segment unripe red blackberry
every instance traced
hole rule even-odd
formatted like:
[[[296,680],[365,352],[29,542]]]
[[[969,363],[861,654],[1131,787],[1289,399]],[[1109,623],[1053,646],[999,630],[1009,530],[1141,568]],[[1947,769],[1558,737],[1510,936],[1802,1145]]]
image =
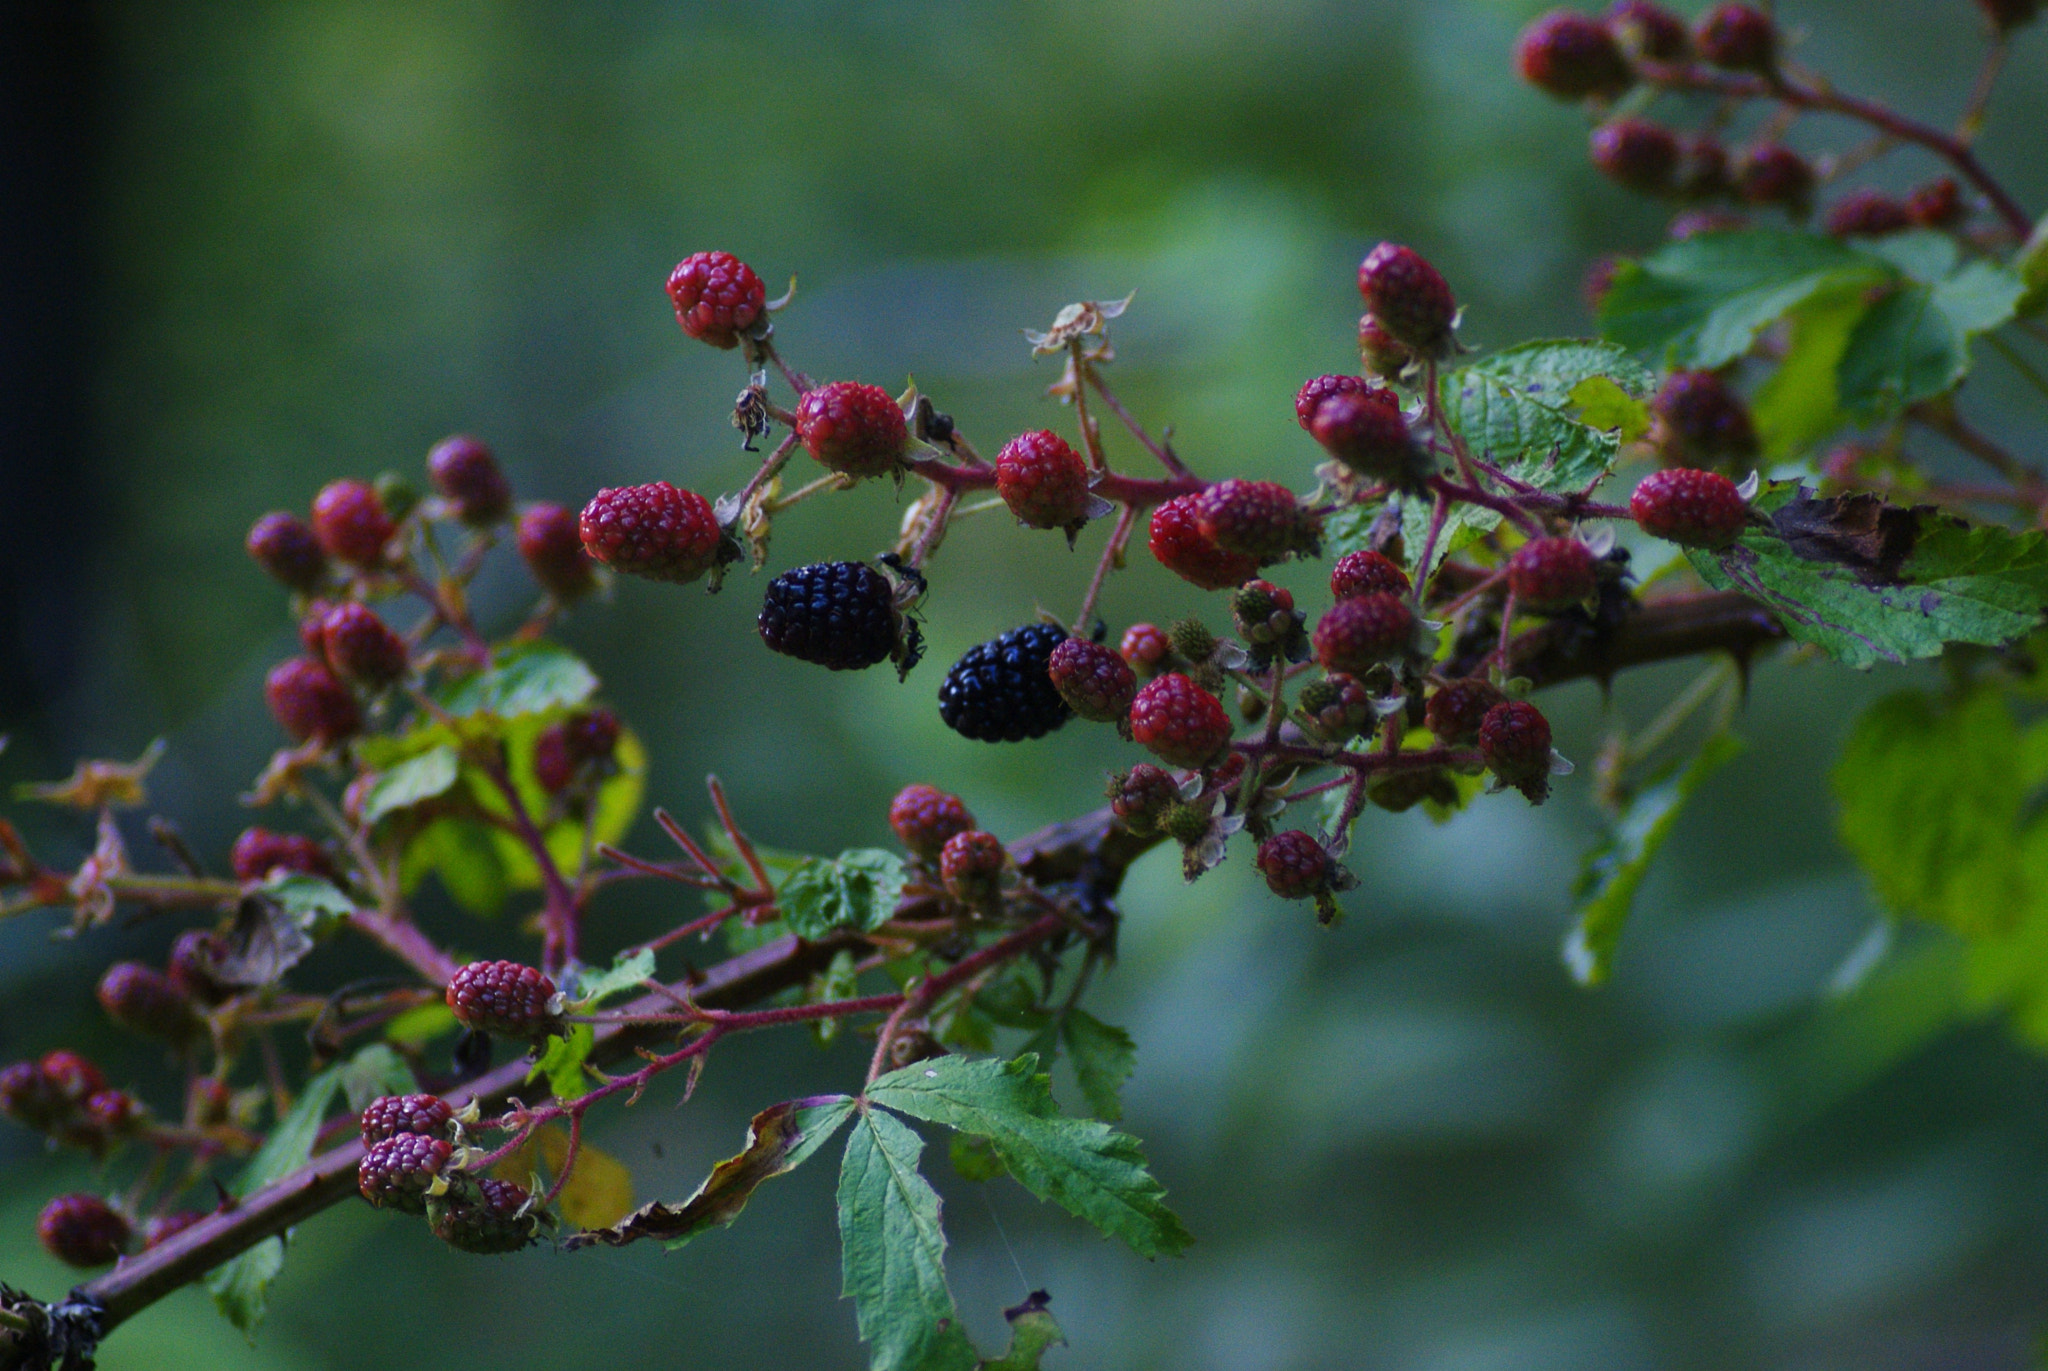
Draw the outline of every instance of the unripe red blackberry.
[[[895,399],[880,387],[851,381],[838,381],[813,389],[801,397],[796,412],[796,431],[806,450],[825,467],[857,477],[877,476],[895,470],[903,460],[909,442],[904,416]]]
[[[1411,588],[1410,579],[1400,566],[1379,552],[1362,549],[1347,554],[1338,560],[1331,570],[1330,587],[1333,598],[1339,600],[1359,595],[1375,593],[1406,594]]]
[[[231,850],[229,863],[238,881],[261,881],[277,869],[329,878],[334,876],[334,868],[328,855],[318,842],[306,835],[276,832],[253,825],[238,836]]]
[[[303,593],[315,590],[326,576],[327,555],[310,527],[293,514],[274,511],[259,518],[251,528],[246,540],[246,550],[263,571],[289,588]]]
[[[1364,371],[1388,381],[1398,380],[1415,360],[1413,353],[1387,330],[1369,311],[1360,317],[1358,336],[1361,366]]]
[[[438,492],[455,505],[457,516],[470,525],[487,526],[502,520],[511,509],[512,491],[490,448],[469,435],[455,435],[441,441],[430,450],[426,461],[430,481]]]
[[[1195,497],[1196,525],[1202,536],[1224,551],[1269,562],[1295,552],[1313,552],[1319,544],[1321,519],[1305,510],[1293,492],[1280,483],[1232,478],[1214,484]]]
[[[74,1193],[55,1197],[42,1209],[37,1222],[37,1235],[46,1252],[73,1267],[88,1268],[110,1264],[122,1256],[134,1236],[131,1223],[96,1194]]]
[[[329,609],[319,623],[319,636],[327,663],[342,677],[375,690],[391,684],[404,675],[410,655],[404,639],[388,627],[378,615],[365,604],[351,600]]]
[[[1367,308],[1393,337],[1423,359],[1440,359],[1449,355],[1456,345],[1453,330],[1457,309],[1450,287],[1434,266],[1412,248],[1382,241],[1362,260],[1358,273],[1358,286]]]
[[[996,458],[997,493],[1022,524],[1041,529],[1076,528],[1085,522],[1091,498],[1087,463],[1063,438],[1048,429],[1022,433],[1005,444]]]
[[[1606,23],[1610,32],[1625,51],[1651,61],[1666,63],[1683,62],[1690,54],[1690,40],[1684,21],[1649,0],[1615,0],[1610,9]]]
[[[445,999],[457,1019],[467,1027],[519,1039],[538,1039],[561,1029],[560,1010],[555,983],[539,969],[509,960],[472,962],[458,970],[446,986]]]
[[[1944,176],[1915,188],[1909,195],[1905,204],[1908,216],[1914,226],[1940,229],[1953,227],[1965,218],[1967,212],[1957,182],[1951,177]]]
[[[1736,184],[1741,197],[1750,204],[1781,206],[1796,215],[1804,214],[1817,178],[1812,166],[1799,154],[1779,144],[1767,143],[1750,147],[1745,151],[1736,171]]]
[[[585,550],[593,558],[620,572],[662,582],[689,583],[719,566],[726,548],[710,502],[696,493],[659,480],[645,485],[600,490],[582,510],[577,527]]]
[[[590,592],[595,586],[595,564],[584,548],[575,516],[560,505],[544,503],[531,506],[520,515],[516,539],[519,553],[539,585],[560,601],[571,602]]]
[[[1171,640],[1165,632],[1152,623],[1136,623],[1126,630],[1120,642],[1119,653],[1141,678],[1149,678],[1156,674],[1172,652]]]
[[[1416,621],[1407,603],[1397,595],[1381,592],[1341,599],[1319,619],[1313,634],[1313,649],[1317,660],[1328,670],[1362,674],[1382,662],[1400,655],[1411,642]]]
[[[1588,16],[1565,10],[1552,10],[1525,27],[1515,46],[1515,65],[1523,79],[1557,98],[1574,100],[1592,96],[1611,98],[1627,90],[1634,82],[1626,58],[1607,27]]]
[[[1379,401],[1398,411],[1401,407],[1398,397],[1391,391],[1375,385],[1363,377],[1340,374],[1328,374],[1312,378],[1301,386],[1294,402],[1298,425],[1305,431],[1311,431],[1316,411],[1324,401],[1337,394],[1350,394],[1361,399]]]
[[[209,929],[187,929],[176,938],[166,960],[166,971],[178,988],[198,1002],[209,1005],[220,1003],[234,993],[234,987],[218,979],[217,971],[229,952],[228,942],[223,936]]]
[[[375,1098],[364,1107],[360,1117],[360,1132],[365,1145],[372,1145],[403,1133],[418,1134],[430,1137],[445,1137],[454,1115],[447,1102],[432,1094],[407,1094]]]
[[[890,827],[906,850],[919,857],[929,859],[936,857],[952,838],[975,828],[974,818],[960,798],[926,784],[917,783],[904,787],[891,802],[888,818]]]
[[[72,1104],[35,1061],[19,1061],[0,1071],[0,1113],[35,1131],[47,1131],[60,1122],[71,1112]]]
[[[1538,612],[1561,611],[1589,600],[1597,590],[1597,559],[1591,549],[1579,538],[1566,536],[1534,539],[1524,544],[1511,555],[1506,566],[1508,587],[1521,607]]]
[[[78,1119],[66,1140],[91,1150],[96,1156],[105,1154],[109,1147],[134,1134],[143,1122],[144,1110],[134,1097],[121,1090],[103,1090],[94,1093],[83,1102]]]
[[[397,529],[375,488],[366,482],[349,478],[331,482],[317,493],[312,504],[312,529],[321,547],[333,558],[370,569],[382,564],[385,547]]]
[[[177,1210],[153,1217],[146,1221],[143,1231],[143,1247],[145,1251],[155,1248],[206,1219],[210,1215],[198,1210]]]
[[[1079,718],[1097,722],[1112,722],[1125,718],[1138,687],[1136,675],[1122,657],[1105,646],[1084,639],[1069,637],[1055,648],[1048,660],[1048,674],[1055,688]]]
[[[618,717],[609,710],[597,709],[577,713],[549,725],[535,738],[534,769],[536,778],[543,790],[552,795],[568,790],[593,764],[611,760],[616,749],[621,729]]]
[[[1623,186],[1646,194],[1663,195],[1673,192],[1682,155],[1678,140],[1669,129],[1641,118],[1626,117],[1607,122],[1595,128],[1590,136],[1591,159],[1601,172]]]
[[[1707,200],[1730,194],[1733,190],[1726,147],[1711,133],[1696,133],[1681,140],[1679,166],[1673,187],[1680,197],[1693,200]]]
[[[939,858],[940,874],[946,889],[954,898],[970,906],[985,907],[994,903],[1000,891],[1000,879],[1006,860],[1006,852],[1001,843],[993,834],[980,830],[972,830],[955,835],[945,844]]]
[[[69,1106],[81,1105],[90,1097],[107,1089],[104,1075],[92,1061],[81,1054],[68,1049],[55,1049],[43,1056],[38,1063],[39,1069],[57,1095]]]
[[[1342,464],[1369,479],[1405,487],[1415,484],[1428,471],[1428,459],[1412,434],[1406,417],[1396,407],[1341,392],[1325,400],[1316,410],[1310,429],[1317,442]]]
[[[2033,20],[2041,11],[2041,0],[1977,0],[1978,5],[1997,32],[2004,34]]]
[[[673,270],[665,286],[683,332],[722,350],[737,347],[740,334],[753,326],[766,308],[765,286],[755,272],[731,253],[705,250],[684,258]]]
[[[1638,526],[1651,535],[1685,546],[1716,548],[1734,541],[1748,522],[1748,507],[1735,483],[1718,473],[1682,468],[1670,468],[1652,473],[1637,486],[1630,499],[1630,511]]]
[[[98,983],[96,995],[104,1011],[119,1025],[145,1035],[160,1038],[176,1045],[189,1041],[203,1026],[193,1001],[166,973],[136,962],[121,962],[111,966]]]
[[[1886,192],[1872,188],[1865,188],[1850,193],[1830,206],[1824,218],[1824,230],[1833,237],[1878,237],[1900,232],[1914,225],[1914,220],[1906,204]]]
[[[865,669],[890,658],[897,650],[902,626],[893,586],[880,572],[862,562],[834,562],[805,565],[780,574],[767,586],[756,629],[770,650],[837,671]]]
[[[1534,803],[1540,803],[1547,794],[1552,761],[1552,738],[1550,726],[1540,711],[1527,701],[1510,700],[1494,706],[1481,721],[1477,745],[1488,767],[1503,784],[1520,789]]]
[[[1376,718],[1372,700],[1363,683],[1349,673],[1333,672],[1303,688],[1297,703],[1306,720],[1306,727],[1318,737],[1327,742],[1344,742],[1362,732]]]
[[[1187,676],[1177,672],[1163,675],[1143,687],[1133,700],[1130,715],[1133,739],[1171,766],[1191,768],[1204,767],[1218,760],[1233,735],[1231,720],[1218,699]]]
[[[439,1138],[409,1132],[396,1134],[367,1147],[358,1169],[358,1191],[373,1205],[415,1215],[426,1213],[426,1193],[453,1153],[449,1143]]]
[[[1666,377],[1649,405],[1653,421],[1650,439],[1668,465],[1702,467],[1747,463],[1758,455],[1759,444],[1747,405],[1714,371],[1676,371]]]
[[[1719,3],[1697,20],[1693,34],[1693,46],[1702,59],[1723,69],[1767,74],[1775,69],[1778,39],[1775,24],[1768,14],[1749,5],[1737,3]]]
[[[265,695],[270,711],[287,734],[297,741],[316,740],[329,744],[345,740],[361,730],[362,715],[355,697],[326,666],[307,657],[292,658],[274,668],[266,678]]]
[[[1155,831],[1168,810],[1180,802],[1179,788],[1173,777],[1159,767],[1141,762],[1129,770],[1112,776],[1107,791],[1113,813],[1135,834],[1145,835]]]
[[[1327,892],[1333,863],[1321,842],[1302,830],[1286,830],[1273,835],[1261,843],[1257,851],[1256,864],[1272,893],[1284,899],[1308,899]]]
[[[476,1255],[499,1255],[518,1251],[534,1243],[538,1227],[538,1218],[527,1209],[532,1196],[523,1186],[488,1176],[475,1179],[476,1197],[452,1191],[430,1208],[430,1227],[436,1236],[456,1249]]]
[[[1233,588],[1255,575],[1259,567],[1256,558],[1224,550],[1201,533],[1197,508],[1199,496],[1187,495],[1164,502],[1153,510],[1149,523],[1148,547],[1158,561],[1174,574],[1206,591]]]
[[[1483,677],[1466,677],[1450,681],[1430,696],[1425,708],[1425,725],[1439,743],[1454,746],[1464,746],[1476,743],[1482,723],[1491,709],[1507,700],[1503,692]]]
[[[1021,626],[970,649],[949,670],[939,689],[941,721],[965,738],[990,742],[1013,742],[1038,738],[1062,726],[1071,716],[1071,710],[1050,679],[1048,667],[1051,654],[1068,635],[1056,625],[1040,623]]]

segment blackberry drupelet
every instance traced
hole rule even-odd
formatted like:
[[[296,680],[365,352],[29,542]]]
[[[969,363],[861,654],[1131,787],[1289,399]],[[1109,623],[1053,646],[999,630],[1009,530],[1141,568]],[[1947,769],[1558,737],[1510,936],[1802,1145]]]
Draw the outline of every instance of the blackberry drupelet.
[[[1071,709],[1054,686],[1047,667],[1052,653],[1068,635],[1057,625],[1039,623],[1019,627],[969,650],[949,671],[939,691],[941,720],[966,738],[992,742],[1038,738],[1062,726],[1071,716]]]
[[[882,574],[862,562],[832,562],[801,566],[776,577],[768,586],[757,622],[760,635],[771,650],[835,670],[863,669],[888,659],[897,641],[898,623],[892,586]]]

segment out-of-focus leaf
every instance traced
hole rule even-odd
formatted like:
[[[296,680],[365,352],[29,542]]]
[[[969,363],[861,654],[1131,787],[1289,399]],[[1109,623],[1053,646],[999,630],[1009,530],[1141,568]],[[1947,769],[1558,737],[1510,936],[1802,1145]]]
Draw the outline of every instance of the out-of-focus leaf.
[[[907,878],[901,859],[880,849],[852,849],[833,859],[814,858],[806,862],[784,881],[779,892],[780,908],[788,930],[807,939],[819,938],[837,928],[873,929],[891,918]]]
[[[326,880],[305,874],[290,874],[246,893],[238,903],[235,919],[228,933],[226,951],[208,961],[208,974],[224,984],[251,988],[275,984],[286,972],[312,951],[316,940],[352,911],[352,901]]]
[[[578,657],[556,644],[540,642],[502,652],[495,667],[463,681],[447,692],[441,703],[446,712],[457,717],[486,714],[505,719],[576,707],[591,698],[598,686],[598,678]]]
[[[1876,421],[1896,414],[1906,406],[1947,391],[1970,370],[1969,338],[2008,322],[2025,288],[2013,273],[1984,262],[1973,262],[1938,284],[1905,283],[1869,308],[1854,328],[1838,365],[1837,386],[1841,408],[1861,420]]]
[[[1725,731],[1710,736],[1695,755],[1634,796],[1614,822],[1608,838],[1587,857],[1574,893],[1578,905],[1574,927],[1565,940],[1564,961],[1581,985],[1597,985],[1606,979],[1637,890],[1676,822],[1684,805],[1701,783],[1742,751],[1741,741]]]
[[[642,948],[630,954],[621,953],[610,968],[584,968],[577,983],[576,1002],[587,1009],[614,995],[636,988],[654,975],[656,960],[653,950]]]
[[[382,774],[371,788],[362,804],[362,823],[373,825],[387,815],[443,794],[455,784],[459,774],[459,757],[454,747],[443,744],[397,764]]]
[[[1065,1344],[1063,1333],[1048,1311],[1046,1292],[1038,1291],[1029,1296],[1025,1302],[1004,1312],[1011,1329],[1011,1343],[1003,1357],[985,1360],[978,1364],[977,1371],[1040,1371],[1042,1357],[1051,1347]]]
[[[576,1099],[585,1093],[588,1087],[584,1064],[594,1043],[594,1027],[588,1023],[568,1024],[566,1033],[549,1037],[542,1053],[530,1068],[526,1080],[531,1081],[545,1077],[554,1096],[563,1100]]]
[[[1079,1009],[1068,1009],[1060,1029],[1082,1093],[1095,1116],[1111,1123],[1121,1119],[1120,1091],[1135,1067],[1135,1044],[1127,1031],[1107,1024]]]
[[[401,859],[401,887],[409,894],[427,873],[435,874],[456,904],[468,912],[483,917],[494,917],[503,907],[511,886],[494,832],[479,821],[445,817],[430,824],[408,843]]]
[[[838,1190],[838,1216],[842,1245],[843,1296],[854,1299],[860,1336],[869,1344],[871,1371],[972,1371],[978,1357],[964,1330],[944,1274],[945,1238],[941,1227],[939,1198],[916,1169],[924,1143],[908,1126],[880,1109],[860,1110],[845,1150]]]
[[[856,961],[851,949],[841,949],[834,956],[826,971],[815,977],[806,988],[805,1002],[813,1004],[827,1003],[852,997],[857,989]],[[821,1047],[830,1045],[839,1036],[842,1026],[838,1018],[822,1018],[812,1021],[813,1035]]]
[[[373,1099],[386,1095],[406,1094],[418,1089],[417,1081],[411,1069],[397,1053],[383,1044],[374,1044],[362,1049],[341,1066],[341,1086],[351,1112],[359,1112]]]
[[[1821,293],[1791,314],[1788,346],[1785,354],[1752,398],[1751,410],[1765,457],[1772,461],[1787,461],[1804,453],[1849,422],[1839,399],[1837,373],[1852,332],[1870,307],[1863,290]]]
[[[269,1237],[207,1274],[205,1283],[219,1313],[254,1342],[254,1332],[267,1313],[267,1289],[281,1271],[285,1256],[285,1243],[283,1237]]]
[[[456,1030],[460,1025],[449,1006],[438,999],[407,1010],[393,1018],[385,1027],[386,1040],[409,1046],[417,1047]]]
[[[949,1159],[956,1173],[966,1180],[977,1183],[987,1182],[1007,1174],[1007,1169],[988,1138],[957,1132],[949,1135],[948,1148]]]

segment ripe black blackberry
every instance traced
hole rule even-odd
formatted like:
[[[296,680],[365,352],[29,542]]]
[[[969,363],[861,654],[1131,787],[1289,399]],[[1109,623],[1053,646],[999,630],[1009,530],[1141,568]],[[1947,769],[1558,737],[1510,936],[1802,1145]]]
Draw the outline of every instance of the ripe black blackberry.
[[[757,622],[760,635],[771,650],[835,670],[864,669],[887,659],[896,651],[901,623],[893,585],[879,572],[862,562],[829,562],[798,567],[775,578],[768,587]]]
[[[964,737],[988,742],[1017,741],[1041,737],[1064,724],[1073,713],[1050,679],[1048,664],[1053,651],[1069,636],[1057,625],[1039,623],[1019,627],[969,650],[949,671],[939,691],[941,720]]]

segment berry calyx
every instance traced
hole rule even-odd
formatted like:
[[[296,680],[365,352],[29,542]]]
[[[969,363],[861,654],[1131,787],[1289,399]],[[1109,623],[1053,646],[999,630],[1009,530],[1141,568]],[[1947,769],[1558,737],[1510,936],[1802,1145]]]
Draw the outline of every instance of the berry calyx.
[[[57,1196],[44,1207],[37,1220],[37,1235],[46,1252],[70,1266],[85,1268],[107,1265],[122,1256],[134,1236],[131,1222],[95,1194],[76,1193]]]
[[[1345,555],[1334,564],[1330,577],[1330,587],[1333,598],[1338,600],[1371,593],[1406,594],[1411,588],[1410,579],[1399,565],[1381,553],[1366,548]]]
[[[889,825],[901,844],[914,855],[928,860],[937,856],[952,838],[975,828],[975,819],[959,798],[927,784],[915,783],[903,788],[892,801],[888,816]]]
[[[1559,99],[1575,100],[1593,96],[1611,98],[1627,90],[1634,82],[1625,55],[1607,27],[1591,17],[1565,10],[1554,10],[1536,19],[1522,31],[1514,50],[1516,69],[1524,80]]]
[[[576,517],[559,504],[541,503],[524,510],[518,522],[516,540],[520,556],[543,589],[560,601],[571,602],[590,592],[595,587],[595,564],[582,544]]]
[[[1477,742],[1481,726],[1488,713],[1496,706],[1507,701],[1504,692],[1483,677],[1467,677],[1451,680],[1431,695],[1425,707],[1425,726],[1441,744],[1466,747]]]
[[[1437,269],[1411,247],[1383,241],[1364,257],[1358,271],[1358,286],[1367,308],[1395,339],[1423,359],[1442,359],[1455,349],[1453,329],[1458,309],[1449,286]]]
[[[360,1118],[360,1132],[365,1145],[373,1145],[400,1134],[416,1134],[432,1137],[444,1136],[453,1120],[453,1111],[445,1101],[431,1094],[408,1094],[375,1098],[364,1107]]]
[[[178,1045],[188,1042],[203,1025],[191,997],[166,973],[137,962],[119,962],[110,967],[98,983],[96,997],[109,1018],[124,1028]]]
[[[1735,172],[1737,191],[1749,204],[1781,206],[1796,215],[1804,213],[1817,178],[1812,165],[1796,152],[1777,143],[1766,143],[1747,148]]]
[[[710,502],[697,493],[659,481],[643,485],[600,490],[582,510],[578,523],[583,548],[593,558],[619,572],[662,582],[690,583],[722,564],[727,550]]]
[[[1684,61],[1690,54],[1689,35],[1684,22],[1675,15],[1648,0],[1614,0],[1605,24],[1624,51],[1652,61],[1670,63]]]
[[[285,732],[296,741],[317,740],[325,745],[340,742],[359,732],[362,725],[361,710],[353,694],[326,666],[307,657],[297,657],[280,664],[267,675],[264,694],[269,709]]]
[[[302,834],[277,832],[253,825],[238,835],[230,851],[230,864],[237,880],[247,882],[264,880],[276,870],[332,878],[335,872],[328,854],[316,840]]]
[[[1057,646],[1048,659],[1048,674],[1055,688],[1078,717],[1095,722],[1114,722],[1125,717],[1139,686],[1130,665],[1117,653],[1103,645],[1071,636]]]
[[[1597,126],[1590,136],[1591,158],[1597,168],[1618,184],[1646,194],[1661,195],[1674,191],[1681,158],[1680,144],[1670,130],[1641,118],[1625,117]]]
[[[1228,747],[1233,731],[1230,718],[1219,701],[1185,674],[1174,672],[1159,677],[1142,688],[1131,703],[1130,718],[1133,738],[1169,765],[1188,768],[1208,767]]]
[[[1302,385],[1295,398],[1295,412],[1299,426],[1305,431],[1311,431],[1315,414],[1324,401],[1337,394],[1349,394],[1362,399],[1379,401],[1398,411],[1401,405],[1394,393],[1359,376],[1339,374],[1329,374],[1312,378]]]
[[[1670,468],[1649,474],[1634,490],[1628,506],[1638,526],[1651,535],[1685,546],[1716,548],[1732,543],[1748,522],[1748,507],[1735,483],[1718,473],[1682,468]]]
[[[1156,831],[1168,810],[1180,803],[1179,786],[1170,773],[1149,763],[1139,763],[1129,770],[1112,776],[1107,791],[1113,813],[1136,834],[1145,835]]]
[[[373,1205],[411,1214],[425,1214],[427,1192],[451,1158],[452,1148],[447,1141],[417,1133],[404,1131],[369,1146],[358,1166],[358,1191]]]
[[[1369,311],[1360,317],[1358,335],[1361,369],[1373,375],[1390,381],[1399,380],[1415,360],[1413,353],[1386,329]]]
[[[549,725],[534,740],[534,775],[544,791],[552,795],[562,794],[590,773],[596,764],[611,761],[622,729],[618,717],[609,710],[597,709],[577,713]]]
[[[1653,421],[1650,441],[1669,465],[1702,467],[1749,462],[1759,454],[1759,443],[1747,404],[1714,372],[1705,370],[1675,371],[1665,378],[1649,405]]]
[[[940,715],[945,724],[966,738],[991,742],[1012,742],[1038,738],[1062,726],[1072,712],[1048,675],[1051,653],[1068,637],[1062,628],[1048,624],[1033,624],[1019,627],[970,649],[950,668],[939,690]]]
[[[349,601],[329,609],[318,622],[318,636],[328,664],[342,677],[373,689],[390,685],[404,675],[409,661],[407,643],[364,603]]]
[[[537,1039],[559,1030],[561,1007],[555,983],[537,968],[506,960],[474,962],[459,969],[447,984],[444,999],[458,1020],[467,1027],[518,1039]]]
[[[798,567],[775,578],[767,588],[756,624],[762,640],[773,651],[837,671],[863,669],[889,659],[897,650],[901,624],[891,583],[879,572],[862,562],[831,562]]]
[[[385,547],[397,529],[375,488],[362,480],[344,479],[329,483],[316,494],[311,509],[311,528],[318,542],[328,555],[363,568],[373,568],[382,563]]]
[[[512,491],[490,448],[469,435],[453,435],[432,447],[426,461],[430,483],[454,506],[458,519],[474,526],[487,526],[502,520],[511,509]]]
[[[1407,650],[1417,623],[1406,601],[1393,593],[1377,592],[1340,600],[1317,621],[1312,640],[1315,657],[1327,670],[1361,674]]]
[[[1156,674],[1172,653],[1172,645],[1169,635],[1152,623],[1136,623],[1127,629],[1120,642],[1119,653],[1139,676],[1146,678]]]
[[[273,512],[258,518],[248,533],[245,546],[250,556],[264,572],[290,589],[304,593],[314,591],[325,577],[328,565],[326,552],[310,527],[294,515],[284,512]]]
[[[939,860],[941,879],[949,895],[972,907],[988,907],[994,903],[1000,891],[1000,878],[1007,859],[1003,845],[993,834],[980,830],[971,830],[953,836],[943,847]]]
[[[1304,640],[1302,614],[1296,610],[1292,593],[1265,580],[1252,580],[1231,595],[1232,624],[1251,649],[1255,663],[1267,665],[1277,653],[1298,661]]]
[[[1364,684],[1354,676],[1343,672],[1332,672],[1304,687],[1297,701],[1306,728],[1325,741],[1342,742],[1358,735],[1375,717],[1372,699]]]
[[[524,1187],[512,1182],[486,1176],[474,1180],[475,1196],[470,1195],[467,1183],[428,1205],[430,1225],[434,1235],[458,1250],[479,1255],[499,1255],[518,1251],[534,1243],[540,1219],[530,1210],[532,1196]]]
[[[1181,578],[1207,591],[1233,588],[1257,574],[1257,558],[1223,550],[1201,532],[1198,509],[1199,495],[1185,495],[1165,502],[1153,509],[1148,528],[1148,547],[1158,561]]]
[[[1534,539],[1524,544],[1511,555],[1506,566],[1508,587],[1521,607],[1538,612],[1557,612],[1589,600],[1597,590],[1597,557],[1581,539],[1566,536]]]
[[[1316,409],[1309,432],[1340,463],[1369,479],[1405,487],[1415,484],[1428,469],[1427,458],[1411,433],[1406,416],[1395,406],[1353,394],[1339,393],[1328,398]]]
[[[1257,850],[1256,865],[1272,893],[1284,899],[1309,899],[1328,891],[1333,863],[1322,843],[1309,833],[1299,830],[1287,830],[1272,835],[1260,844]]]
[[[36,1061],[19,1061],[0,1071],[0,1113],[35,1131],[46,1132],[60,1122],[71,1112],[72,1104]]]
[[[1022,433],[1005,444],[996,457],[997,492],[1018,520],[1026,526],[1043,529],[1076,528],[1086,521],[1090,498],[1086,461],[1061,436],[1047,429]]]
[[[904,416],[895,399],[879,386],[841,380],[814,389],[803,395],[796,410],[796,429],[805,449],[824,466],[857,477],[877,476],[896,469],[905,455],[908,439]]]
[[[721,251],[703,251],[688,256],[673,269],[665,287],[684,333],[720,349],[736,348],[740,334],[754,325],[765,309],[765,287],[756,273],[734,255]]]
[[[1724,3],[1717,5],[1698,19],[1693,32],[1693,44],[1700,57],[1709,63],[1724,69],[1769,74],[1776,66],[1777,32],[1772,18],[1762,11],[1746,4]]]
[[[1213,485],[1195,497],[1196,525],[1202,536],[1228,554],[1241,554],[1266,563],[1296,552],[1313,553],[1318,546],[1322,520],[1304,509],[1292,490],[1276,482],[1231,478]]]
[[[1527,701],[1508,700],[1494,706],[1483,718],[1478,735],[1478,746],[1486,764],[1502,784],[1520,789],[1532,803],[1540,803],[1547,795],[1552,762],[1552,736],[1549,724],[1540,711]]]
[[[1830,206],[1823,222],[1824,230],[1833,237],[1882,237],[1914,227],[1915,220],[1906,203],[1880,190],[1866,188],[1852,192]]]

